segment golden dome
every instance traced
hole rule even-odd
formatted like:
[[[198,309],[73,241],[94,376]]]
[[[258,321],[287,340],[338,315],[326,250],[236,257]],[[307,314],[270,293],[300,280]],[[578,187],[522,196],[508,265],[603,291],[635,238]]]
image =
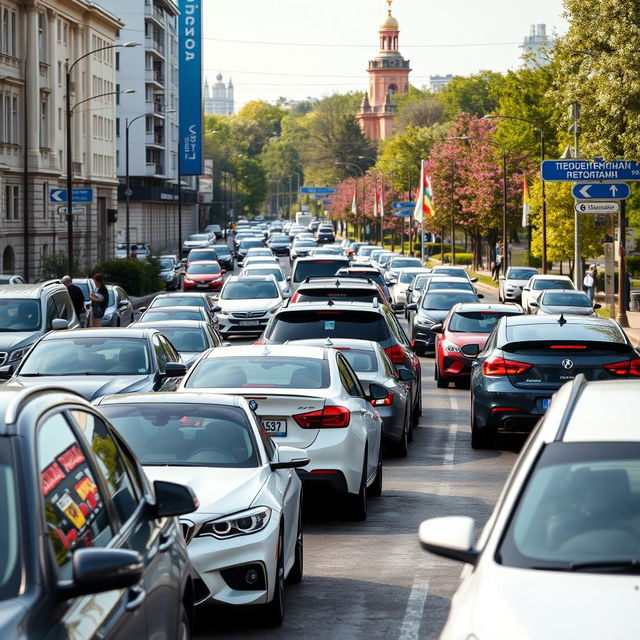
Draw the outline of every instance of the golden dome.
[[[399,24],[397,20],[392,16],[390,12],[380,26],[380,30],[399,30]]]

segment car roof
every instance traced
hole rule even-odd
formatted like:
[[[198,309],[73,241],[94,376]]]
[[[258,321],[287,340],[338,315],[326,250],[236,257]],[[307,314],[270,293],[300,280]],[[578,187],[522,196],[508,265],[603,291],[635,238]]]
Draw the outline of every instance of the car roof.
[[[532,279],[549,280],[558,280],[558,279],[570,281],[572,280],[568,276],[557,274],[540,274],[538,273],[531,276]]]
[[[176,305],[170,306],[149,307],[142,313],[141,320],[148,313],[164,312],[168,310],[177,310],[184,311],[188,310],[203,314],[208,314],[207,310],[203,306]],[[136,322],[140,322],[140,318],[139,320]]]
[[[41,340],[63,340],[69,337],[75,338],[80,337],[105,338],[146,338],[151,334],[157,332],[156,328],[150,327],[134,326],[136,327],[86,328],[70,329],[62,331],[52,331],[44,335]]]
[[[455,276],[448,276],[446,275],[442,278],[438,278],[438,281],[443,281],[457,283],[463,283],[468,284],[469,282],[468,278],[464,278]]]
[[[541,316],[536,315],[510,316],[507,321],[509,325],[531,325],[548,324],[553,325],[557,324],[562,314],[553,314],[555,315]],[[616,322],[610,318],[598,317],[594,317],[574,316],[568,315],[563,317],[566,324],[579,324],[577,325],[591,324],[595,326],[618,326]]]
[[[283,307],[276,312],[276,315],[287,312],[318,311],[337,311],[341,310],[350,311],[359,310],[379,313],[379,308],[387,306],[380,301],[378,306],[371,302],[338,300],[332,298],[328,301],[298,301],[286,307]]]
[[[275,281],[275,277],[271,274],[264,274],[252,275],[237,275],[232,276],[228,279],[226,285],[230,282],[237,282],[239,281],[246,282],[247,280],[252,281],[264,282],[267,281],[271,282]],[[255,264],[260,264],[259,262]],[[266,264],[271,264],[270,262]]]
[[[139,324],[149,328],[155,328],[161,331],[166,328],[205,328],[210,324],[204,320],[157,320],[146,323],[142,322],[143,323],[134,322],[128,326],[134,328],[139,326]],[[186,307],[192,310],[193,307]],[[174,307],[165,307],[171,309]]]
[[[209,392],[188,391],[177,393],[173,392],[165,393],[153,392],[141,393],[116,394],[103,396],[96,399],[93,404],[99,406],[103,405],[122,404],[135,404],[139,403],[164,405],[162,404],[178,403],[183,404],[188,403],[210,405],[214,404],[224,406],[241,406],[243,398],[236,396],[217,394],[213,394]]]
[[[522,314],[523,310],[521,306],[516,304],[488,303],[457,303],[453,308],[454,311],[462,313],[467,312],[476,312],[487,311]]]
[[[66,287],[58,280],[51,280],[46,282],[37,284],[14,284],[0,285],[0,297],[18,298],[27,299],[38,299],[45,288],[50,288],[53,290],[66,290]]]
[[[367,286],[375,290],[379,290],[379,286],[369,278],[364,277],[360,278],[333,276],[335,277],[330,277],[314,279],[313,276],[310,281],[304,281],[299,285],[298,290],[299,291],[306,288],[316,288],[319,286],[329,286],[333,288],[353,288],[353,289],[365,287]]]
[[[234,345],[225,347],[222,349],[211,349],[202,356],[201,361],[217,357],[226,357],[224,358],[255,356],[286,356],[306,358],[327,359],[327,348],[315,346],[304,346],[288,344],[272,344],[268,345]]]
[[[327,255],[322,257],[314,256],[309,256],[296,258],[296,262],[316,262],[320,260],[324,262],[329,261],[334,261],[343,262],[346,264],[350,263],[349,259],[345,256],[337,255]]]
[[[191,261],[188,263],[188,267],[194,264],[207,265],[214,265],[212,264],[218,265],[218,261],[208,260],[193,260],[195,261]]]

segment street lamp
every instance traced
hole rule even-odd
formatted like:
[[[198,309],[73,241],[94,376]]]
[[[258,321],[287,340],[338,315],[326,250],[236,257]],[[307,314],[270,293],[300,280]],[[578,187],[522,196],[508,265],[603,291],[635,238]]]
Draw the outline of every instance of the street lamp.
[[[129,48],[139,46],[141,43],[129,42],[121,44],[109,45],[92,50],[78,57],[70,64],[68,58],[66,61],[65,80],[66,94],[65,100],[66,122],[66,164],[67,174],[66,178],[67,196],[67,232],[68,270],[69,275],[73,276],[73,249],[72,180],[72,171],[73,167],[72,156],[72,142],[71,125],[72,111],[79,105],[90,100],[101,97],[123,93],[135,93],[133,89],[129,90],[109,92],[93,96],[78,102],[72,106],[71,103],[71,72],[75,65],[83,59],[98,52],[115,48]]]
[[[542,179],[542,219],[541,223],[542,239],[542,273],[547,274],[547,223],[546,218],[547,210],[545,181]],[[524,118],[504,115],[485,115],[483,119],[505,119],[518,121],[528,123],[539,132],[540,136],[541,158],[542,163],[545,159],[545,140],[543,128],[533,121]],[[531,251],[530,245],[528,250]]]

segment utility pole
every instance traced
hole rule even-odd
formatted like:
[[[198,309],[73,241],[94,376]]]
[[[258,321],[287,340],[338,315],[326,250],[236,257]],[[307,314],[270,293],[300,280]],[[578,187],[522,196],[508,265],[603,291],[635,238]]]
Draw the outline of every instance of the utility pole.
[[[582,290],[582,275],[581,252],[580,241],[579,214],[576,207],[574,207],[574,284],[577,290]],[[570,108],[570,116],[573,122],[569,130],[574,136],[574,151],[573,155],[577,160],[580,156],[579,145],[579,138],[581,131],[579,123],[580,113],[580,103],[574,102]],[[624,242],[623,237],[620,242]]]

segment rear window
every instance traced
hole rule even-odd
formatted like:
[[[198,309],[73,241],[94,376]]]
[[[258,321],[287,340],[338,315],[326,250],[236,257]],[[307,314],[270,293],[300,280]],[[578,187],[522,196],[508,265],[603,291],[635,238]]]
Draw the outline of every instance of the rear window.
[[[259,247],[263,246],[263,244],[261,240],[247,239],[249,240],[241,240],[239,247],[239,248],[243,250],[255,247]]]
[[[429,291],[446,290],[467,290],[474,291],[474,289],[470,282],[458,282],[450,281],[443,279],[433,279],[429,286]]]
[[[344,273],[341,271],[338,275],[345,277],[364,278],[368,278],[377,284],[384,288],[386,284],[383,277],[379,272],[375,271],[358,271],[354,269]]]
[[[592,304],[589,298],[585,293],[576,291],[561,291],[557,292],[553,291],[544,294],[542,302],[545,306],[566,306],[590,308]]]
[[[267,337],[274,342],[283,343],[289,340],[301,340],[315,338],[351,338],[381,342],[390,339],[389,329],[384,318],[379,313],[362,311],[346,311],[294,311],[280,314],[276,319]]]
[[[408,284],[412,282],[412,281],[416,276],[416,274],[411,272],[405,272],[400,275],[399,282],[404,284]]]
[[[163,327],[161,330],[178,352],[203,352],[208,346],[202,329],[196,328],[171,328]]]
[[[220,274],[220,268],[218,262],[208,263],[202,264],[198,263],[190,264],[187,269],[187,273],[197,275],[216,274]]]
[[[428,292],[425,296],[423,300],[422,308],[426,310],[447,310],[457,303],[473,303],[477,302],[476,293],[456,291],[444,291],[442,292]]]
[[[278,282],[284,281],[284,277],[282,272],[280,268],[275,268],[271,269],[267,268],[252,268],[250,269],[245,269],[243,272],[244,275],[273,275]]]
[[[398,269],[406,267],[418,267],[422,266],[420,259],[416,258],[397,258],[392,260],[389,266],[392,269]]]
[[[433,269],[433,273],[448,275],[456,277],[467,277],[467,274],[465,270],[461,268],[451,267],[437,267]]]
[[[612,342],[622,344],[626,342],[621,330],[615,325],[601,322],[593,323],[587,323],[583,320],[576,322],[568,322],[562,325],[555,321],[553,322],[518,324],[507,325],[506,334],[508,342],[519,342],[540,340],[545,341],[551,340],[560,342],[571,341]]]
[[[515,314],[510,314],[482,311],[472,312],[454,313],[451,317],[448,330],[452,332],[473,333],[490,333],[503,315],[517,315]]]
[[[293,282],[301,282],[311,276],[332,276],[336,274],[340,268],[343,268],[348,262],[344,260],[326,259],[319,259],[311,261],[297,262],[294,268],[292,279]]]
[[[170,320],[196,320],[201,321],[205,319],[199,309],[195,307],[190,309],[188,308],[181,308],[179,309],[168,307],[165,309],[150,309],[143,314],[137,322],[142,323]]]
[[[190,296],[170,295],[172,296],[158,297],[153,300],[149,306],[149,308],[184,306],[206,307],[206,303],[200,296]]]
[[[377,360],[375,352],[348,348],[350,349],[339,349],[345,358],[357,374],[358,373],[364,373],[377,372]]]
[[[574,287],[570,281],[562,279],[555,280],[547,279],[539,279],[533,282],[533,290],[561,289],[571,289]]]
[[[212,250],[196,251],[191,251],[188,256],[187,261],[188,262],[209,260],[213,261],[217,261],[218,259],[217,251]],[[219,252],[222,253],[222,251]]]

